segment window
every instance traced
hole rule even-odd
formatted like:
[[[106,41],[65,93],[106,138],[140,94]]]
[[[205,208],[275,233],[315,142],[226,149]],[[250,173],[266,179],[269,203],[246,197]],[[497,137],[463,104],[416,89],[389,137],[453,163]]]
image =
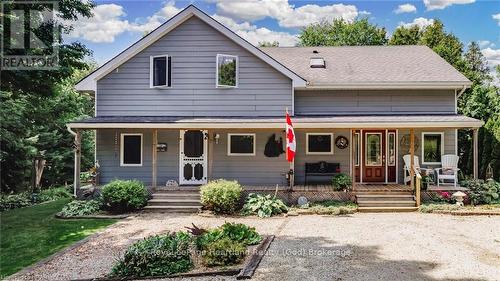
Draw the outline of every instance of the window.
[[[228,134],[228,155],[233,156],[251,156],[255,155],[255,146],[256,148],[255,134]]]
[[[333,154],[333,133],[306,133],[306,154],[314,154],[318,155],[327,154]]]
[[[236,56],[219,54],[217,55],[216,84],[217,87],[228,87],[233,88],[238,86],[238,57]]]
[[[443,136],[443,132],[422,132],[422,164],[441,164],[441,156],[443,153],[444,149]]]
[[[360,145],[360,135],[359,133],[355,133],[354,136],[354,143],[353,141],[354,146],[355,164],[355,166],[359,166],[360,160],[360,149],[359,151]]]
[[[171,87],[171,58],[167,55],[162,55],[158,56],[150,56],[150,88],[159,87]]]
[[[389,132],[388,135],[388,165],[391,166],[395,166],[396,160],[396,150],[395,137],[395,133],[393,132]]]
[[[381,166],[382,164],[382,134],[380,133],[366,133],[366,161],[365,165],[368,166]]]
[[[142,146],[143,148],[142,134],[121,134],[121,141],[120,145],[121,149],[120,154],[120,166],[142,166]]]

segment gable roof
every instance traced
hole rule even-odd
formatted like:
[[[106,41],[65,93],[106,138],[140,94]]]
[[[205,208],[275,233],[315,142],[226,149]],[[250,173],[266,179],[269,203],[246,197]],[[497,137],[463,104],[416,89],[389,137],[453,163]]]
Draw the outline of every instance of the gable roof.
[[[450,88],[455,89],[469,86],[472,84],[468,79],[432,50],[426,46],[347,46],[343,47],[266,47],[261,49],[293,71],[308,80],[308,88],[392,88]],[[326,68],[310,68],[310,59],[320,57],[325,59]]]
[[[164,36],[172,30],[193,16],[197,17],[212,27],[216,29],[230,39],[241,46],[254,55],[270,65],[278,71],[291,79],[293,83],[294,87],[304,87],[307,81],[270,56],[241,37],[199,9],[193,5],[189,6],[167,21],[138,41],[107,62],[96,70],[78,82],[75,86],[76,90],[81,91],[96,91],[96,85],[97,81],[137,54]]]

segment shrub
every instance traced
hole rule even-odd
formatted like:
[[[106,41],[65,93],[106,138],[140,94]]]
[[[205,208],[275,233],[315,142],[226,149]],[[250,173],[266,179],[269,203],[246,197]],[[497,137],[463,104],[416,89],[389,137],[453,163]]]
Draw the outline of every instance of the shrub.
[[[472,204],[474,205],[485,204],[489,204],[494,202],[498,202],[500,197],[500,183],[493,180],[488,180],[486,183],[482,180],[466,180],[461,183],[461,185],[467,187],[469,190],[469,196]]]
[[[25,207],[29,206],[33,204],[33,199],[31,194],[27,192],[22,192],[24,193],[6,195],[1,193],[0,198],[0,211],[4,211],[5,210],[18,208]]]
[[[42,190],[38,193],[38,200],[41,202],[57,200],[65,198],[70,198],[73,196],[72,195],[68,189],[69,188],[63,187],[59,187],[55,188],[51,188]]]
[[[422,204],[419,208],[419,212],[424,213],[432,213],[436,211],[452,211],[457,210],[461,208],[460,206],[454,204],[440,203],[432,203],[430,204]]]
[[[347,202],[339,201],[329,200],[327,201],[319,202],[311,204],[309,208],[310,211],[316,214],[325,215],[337,215],[352,214],[357,211],[357,205],[351,202]]]
[[[337,191],[344,190],[344,189],[348,190],[351,188],[352,184],[352,180],[350,176],[346,174],[341,173],[336,175],[332,178],[332,183],[333,189]]]
[[[202,252],[203,263],[208,266],[224,266],[236,264],[242,261],[245,255],[246,247],[244,244],[227,238],[223,238],[218,240],[208,243],[205,248]]]
[[[227,238],[233,241],[241,243],[246,246],[258,244],[262,239],[262,238],[256,231],[254,227],[250,227],[244,224],[238,223],[226,223],[221,226],[204,232],[196,239],[197,248],[201,250],[205,249],[206,245],[207,245],[218,240]]]
[[[218,180],[212,181],[202,186],[200,190],[201,194],[201,202],[207,209],[211,210],[216,213],[225,214],[230,214],[234,212],[237,208],[241,195],[242,189],[241,185],[236,181],[229,181],[220,179]]]
[[[260,217],[269,217],[273,215],[281,214],[282,213],[286,213],[288,210],[287,206],[283,202],[283,201],[270,195],[264,195],[251,193],[248,197],[246,202],[243,208],[243,214],[256,214]]]
[[[141,182],[134,180],[115,180],[104,186],[101,192],[105,208],[112,212],[119,213],[135,210],[142,208],[146,204],[148,197],[148,193],[144,186]]]
[[[191,239],[190,235],[185,232],[178,232],[164,235],[151,236],[135,243],[128,248],[125,253],[112,268],[112,275],[117,276],[134,276],[138,277],[145,276],[152,276],[169,275],[189,271],[193,266],[189,250]]]
[[[63,217],[70,217],[90,215],[94,214],[100,211],[103,203],[99,200],[77,200],[70,202],[63,207],[61,212],[57,214]]]

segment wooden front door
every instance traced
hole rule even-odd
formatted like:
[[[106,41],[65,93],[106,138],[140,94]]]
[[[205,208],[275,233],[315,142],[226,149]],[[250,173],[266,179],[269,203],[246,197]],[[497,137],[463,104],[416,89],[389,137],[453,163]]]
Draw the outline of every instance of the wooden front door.
[[[363,158],[363,182],[385,182],[386,170],[386,164],[385,166],[386,156],[386,136],[385,131],[371,130],[369,131],[363,131],[363,145],[364,143],[363,151],[364,149]]]

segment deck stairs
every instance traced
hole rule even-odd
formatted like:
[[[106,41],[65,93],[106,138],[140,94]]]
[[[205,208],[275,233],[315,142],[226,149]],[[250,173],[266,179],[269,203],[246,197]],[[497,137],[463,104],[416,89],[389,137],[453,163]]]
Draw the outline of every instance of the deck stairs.
[[[358,212],[412,212],[418,210],[416,203],[415,197],[411,191],[392,191],[389,190],[385,191],[355,191],[355,195],[358,206]]]
[[[159,188],[153,192],[152,197],[148,202],[147,206],[145,207],[145,211],[154,212],[161,212],[184,213],[196,213],[200,211],[202,206],[200,201],[200,197],[199,188]]]

